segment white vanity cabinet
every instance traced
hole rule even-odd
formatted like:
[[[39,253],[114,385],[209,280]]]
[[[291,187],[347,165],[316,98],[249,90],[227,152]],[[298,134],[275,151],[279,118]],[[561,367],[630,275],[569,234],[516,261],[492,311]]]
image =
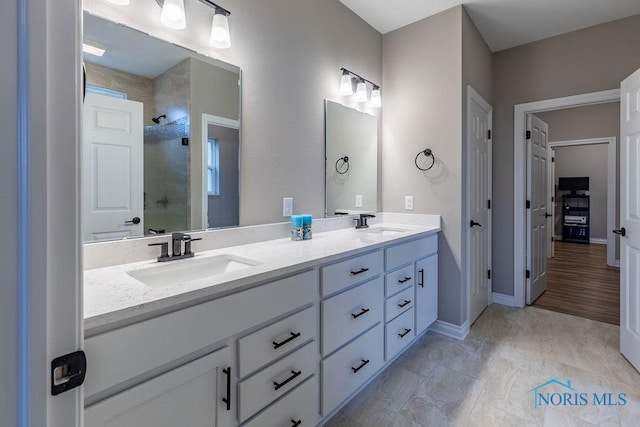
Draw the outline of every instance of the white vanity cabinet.
[[[436,252],[428,257],[420,260],[415,263],[415,268],[416,284],[415,288],[416,310],[415,324],[416,334],[420,334],[436,321],[438,316],[438,256]]]
[[[85,427],[162,427],[195,426],[230,427],[234,425],[235,417],[232,408],[235,404],[232,390],[231,353],[229,348],[225,347],[111,397],[91,406],[85,410]]]

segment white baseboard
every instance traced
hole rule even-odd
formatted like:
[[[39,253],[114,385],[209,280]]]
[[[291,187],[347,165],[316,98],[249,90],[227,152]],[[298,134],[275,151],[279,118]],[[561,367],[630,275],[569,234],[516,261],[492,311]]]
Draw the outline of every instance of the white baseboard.
[[[554,241],[562,241],[562,235],[555,235],[554,237]]]
[[[602,244],[606,245],[607,243],[607,239],[601,238],[590,238],[590,243],[595,244]]]
[[[461,340],[465,339],[469,332],[469,322],[465,321],[462,325],[456,325],[446,322],[439,320],[435,322],[430,326],[429,330],[436,333],[457,339]]]
[[[515,303],[514,296],[497,293],[493,292],[492,295],[493,303],[494,303],[511,307],[515,307]]]

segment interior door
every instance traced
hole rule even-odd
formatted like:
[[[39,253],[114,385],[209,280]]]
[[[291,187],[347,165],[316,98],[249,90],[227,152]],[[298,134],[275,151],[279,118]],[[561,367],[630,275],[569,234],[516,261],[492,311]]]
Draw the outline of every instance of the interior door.
[[[529,306],[546,290],[547,280],[547,214],[549,210],[547,195],[547,161],[548,125],[533,114],[528,114],[527,119],[527,129],[531,136],[527,140],[527,201],[528,205],[527,214],[528,233],[527,252],[527,268],[528,272],[526,302]]]
[[[469,219],[467,234],[467,260],[468,279],[470,291],[470,322],[473,323],[490,302],[491,288],[490,270],[491,266],[491,219],[490,210],[491,188],[491,141],[489,133],[491,128],[491,107],[478,93],[468,86],[468,113],[467,124],[468,152],[467,156],[468,168],[468,189],[467,208]]]
[[[83,223],[83,237],[85,241],[113,239],[144,235],[143,215],[143,103],[96,94],[87,93],[83,113],[83,180],[82,187]]]
[[[554,245],[555,223],[555,150],[548,146],[547,151],[547,203],[549,211],[547,215],[547,258],[552,258],[554,255]]]
[[[620,301],[621,305],[620,328],[620,352],[633,364],[636,369],[640,370],[640,204],[640,86],[640,69],[622,82],[621,87],[621,135],[620,164],[621,168],[620,183],[620,204],[621,212],[620,223],[621,229],[616,231],[621,235],[620,242]]]

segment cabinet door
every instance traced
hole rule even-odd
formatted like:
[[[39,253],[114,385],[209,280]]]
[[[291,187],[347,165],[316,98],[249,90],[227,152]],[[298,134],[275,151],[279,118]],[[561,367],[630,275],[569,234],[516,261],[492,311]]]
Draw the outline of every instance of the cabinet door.
[[[426,330],[437,318],[438,314],[438,257],[435,253],[434,255],[416,262],[416,296],[415,300],[416,326],[416,335],[420,334]]]
[[[235,398],[230,391],[235,389],[231,382],[234,374],[231,370],[231,355],[230,348],[226,347],[159,376],[89,407],[85,410],[85,427],[92,427],[227,427],[234,425]],[[226,401],[230,402],[228,410]]]

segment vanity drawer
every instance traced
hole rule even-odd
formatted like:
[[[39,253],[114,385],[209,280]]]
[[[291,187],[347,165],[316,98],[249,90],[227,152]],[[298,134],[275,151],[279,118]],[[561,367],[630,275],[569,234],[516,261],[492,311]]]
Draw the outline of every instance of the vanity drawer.
[[[282,396],[316,372],[317,354],[317,346],[315,340],[293,353],[245,380],[239,383],[239,412],[240,422],[243,422],[273,401]]]
[[[87,371],[84,396],[88,397],[167,364],[269,320],[313,302],[318,292],[318,271],[312,270],[207,302],[87,338],[85,342],[85,353],[93,368]]]
[[[285,397],[271,406],[262,413],[247,423],[242,427],[289,427],[299,422],[299,427],[310,426],[315,426],[319,420],[319,391],[318,376],[315,375],[293,390]]]
[[[334,293],[354,284],[375,276],[383,272],[383,264],[384,258],[382,250],[378,250],[340,262],[326,266],[321,268],[321,274],[322,284],[321,289],[323,297]]]
[[[322,354],[326,356],[351,339],[363,332],[383,319],[383,278],[378,278],[322,302]]]
[[[385,321],[389,322],[400,314],[412,308],[415,304],[415,292],[413,287],[406,289],[400,293],[386,300],[385,305]]]
[[[415,280],[414,275],[414,269],[413,265],[409,265],[401,269],[388,274],[385,277],[385,297],[388,297],[402,290],[413,286]]]
[[[277,322],[238,340],[239,364],[239,371],[240,377],[244,377],[265,365],[289,352],[315,337],[317,328],[317,310],[315,305]]]
[[[385,360],[390,360],[404,348],[410,344],[415,336],[414,321],[414,308],[411,308],[385,326]]]
[[[408,263],[417,259],[422,258],[437,252],[437,233],[426,237],[392,247],[385,250],[385,266],[388,271]]]
[[[376,373],[383,366],[384,339],[383,335],[384,331],[383,324],[379,324],[366,333],[322,362],[322,412],[324,417],[330,413],[342,402]]]

